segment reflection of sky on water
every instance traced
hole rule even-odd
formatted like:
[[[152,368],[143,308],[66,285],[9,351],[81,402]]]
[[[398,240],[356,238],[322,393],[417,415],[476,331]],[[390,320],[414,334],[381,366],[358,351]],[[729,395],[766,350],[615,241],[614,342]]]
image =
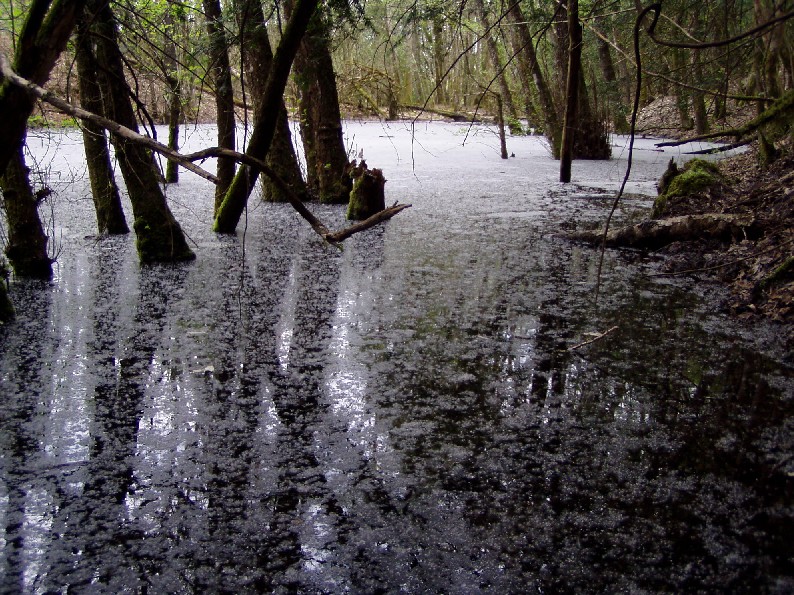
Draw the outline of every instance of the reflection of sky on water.
[[[464,126],[421,123],[414,148],[403,124],[350,123],[347,131],[388,178],[387,198],[415,204],[388,225],[348,240],[341,255],[317,240],[286,206],[254,203],[244,235],[220,238],[209,231],[212,191],[189,174],[168,191],[178,217],[197,244],[198,262],[155,269],[138,266],[131,238],[96,240],[86,180],[62,181],[80,168],[64,169],[57,191],[81,193],[59,199],[55,220],[62,252],[52,286],[14,285],[21,320],[0,347],[0,388],[9,396],[0,417],[0,569],[6,589],[34,592],[97,584],[112,592],[145,587],[158,592],[306,590],[375,592],[379,589],[515,592],[526,588],[655,591],[687,586],[762,584],[766,576],[783,576],[775,561],[779,510],[765,501],[786,487],[787,409],[784,397],[791,379],[690,292],[641,276],[653,263],[607,253],[601,302],[591,300],[597,262],[592,251],[555,239],[557,230],[600,220],[625,162],[574,163],[574,188],[556,183],[556,167],[537,138],[510,138],[515,160],[497,160],[493,132],[482,127],[463,145]],[[642,140],[632,189],[649,190],[670,156]],[[341,208],[311,205],[333,228],[345,225]],[[633,199],[623,204],[619,218],[642,214],[650,203]],[[568,349],[615,325],[619,330],[590,346]],[[211,131],[201,127],[187,131],[186,148]],[[706,574],[681,583],[695,560]],[[56,145],[33,138],[42,156]],[[753,555],[742,549],[747,539],[757,540]],[[759,527],[759,513],[776,522]],[[68,135],[59,146],[79,147]]]

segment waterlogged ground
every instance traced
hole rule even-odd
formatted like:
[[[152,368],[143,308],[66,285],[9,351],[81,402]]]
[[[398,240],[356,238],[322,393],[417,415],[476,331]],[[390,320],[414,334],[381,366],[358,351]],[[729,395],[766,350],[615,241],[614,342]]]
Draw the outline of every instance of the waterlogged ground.
[[[351,123],[346,131],[352,151],[386,172],[388,200],[414,203],[390,223],[347,240],[343,253],[324,245],[287,206],[253,203],[236,238],[209,232],[212,192],[207,183],[188,175],[167,193],[198,254],[194,264],[140,268],[131,238],[97,238],[77,136],[31,138],[34,152],[49,172],[56,203],[43,211],[52,227],[59,262],[53,283],[13,282],[18,320],[0,329],[0,569],[3,592],[144,592],[457,593],[652,592],[792,592],[794,377],[771,328],[741,329],[714,308],[716,288],[687,289],[691,282],[660,277],[655,259],[607,252],[599,300],[595,299],[597,253],[559,239],[555,233],[601,221],[625,168],[621,138],[611,162],[574,163],[574,185],[557,184],[557,165],[537,138],[510,139],[511,160],[499,160],[492,132],[460,126],[436,123],[407,126]],[[642,141],[629,191],[648,194],[671,156]],[[651,204],[635,197],[625,202],[619,218],[639,218]],[[334,228],[345,224],[340,207],[314,208]],[[185,143],[198,148],[209,129],[190,130]],[[614,332],[589,345],[576,346],[615,326]]]

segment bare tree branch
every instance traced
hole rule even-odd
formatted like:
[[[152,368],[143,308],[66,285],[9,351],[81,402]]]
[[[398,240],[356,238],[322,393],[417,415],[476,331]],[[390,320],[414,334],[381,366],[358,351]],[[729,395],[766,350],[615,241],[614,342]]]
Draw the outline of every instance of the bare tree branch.
[[[271,179],[276,186],[284,193],[291,205],[310,225],[316,233],[326,241],[338,247],[340,242],[356,233],[363,231],[389,219],[411,205],[397,204],[374,215],[366,220],[332,233],[306,206],[283,179],[274,172],[264,161],[242,153],[219,147],[211,147],[187,155],[182,154],[151,138],[140,134],[111,120],[73,105],[47,90],[20,76],[13,71],[7,57],[0,51],[0,74],[11,83],[71,116],[92,122],[111,132],[128,140],[141,144],[217,185],[219,178],[194,163],[213,157],[227,157],[256,168]]]

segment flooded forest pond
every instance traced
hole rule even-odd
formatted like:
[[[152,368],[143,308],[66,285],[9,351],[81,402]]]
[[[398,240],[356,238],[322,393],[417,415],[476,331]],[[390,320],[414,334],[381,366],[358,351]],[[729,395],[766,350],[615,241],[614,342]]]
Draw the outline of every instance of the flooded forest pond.
[[[212,185],[188,173],[166,191],[175,214],[195,246],[195,263],[140,267],[131,237],[97,238],[79,134],[48,133],[28,139],[56,197],[44,211],[58,258],[53,282],[14,281],[11,288],[18,319],[0,329],[0,592],[317,593],[791,592],[794,588],[792,511],[794,374],[772,327],[743,328],[717,309],[721,289],[658,275],[662,262],[653,256],[607,251],[598,302],[594,300],[598,251],[561,240],[558,233],[602,223],[625,170],[625,138],[616,138],[613,161],[573,163],[574,185],[558,184],[558,167],[538,137],[508,139],[511,160],[501,160],[492,130],[440,123],[409,125],[349,122],[345,133],[352,152],[385,171],[387,200],[414,204],[388,223],[348,239],[342,252],[325,245],[288,205],[252,202],[236,237],[211,232]],[[638,143],[634,173],[618,219],[634,220],[649,211],[656,181],[677,149],[660,152],[649,139]],[[189,127],[184,150],[214,144],[212,129]],[[345,225],[343,207],[311,206],[332,229]],[[597,342],[571,349],[615,325],[618,329]]]

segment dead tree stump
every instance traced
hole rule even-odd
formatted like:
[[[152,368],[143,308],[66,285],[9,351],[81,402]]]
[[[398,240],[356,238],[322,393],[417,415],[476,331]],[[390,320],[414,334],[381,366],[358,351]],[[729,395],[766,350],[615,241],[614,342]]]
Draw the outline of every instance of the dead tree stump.
[[[385,209],[385,199],[384,188],[386,180],[380,169],[369,169],[363,160],[357,166],[354,160],[351,164],[350,176],[353,182],[347,213],[347,220],[363,220]]]

